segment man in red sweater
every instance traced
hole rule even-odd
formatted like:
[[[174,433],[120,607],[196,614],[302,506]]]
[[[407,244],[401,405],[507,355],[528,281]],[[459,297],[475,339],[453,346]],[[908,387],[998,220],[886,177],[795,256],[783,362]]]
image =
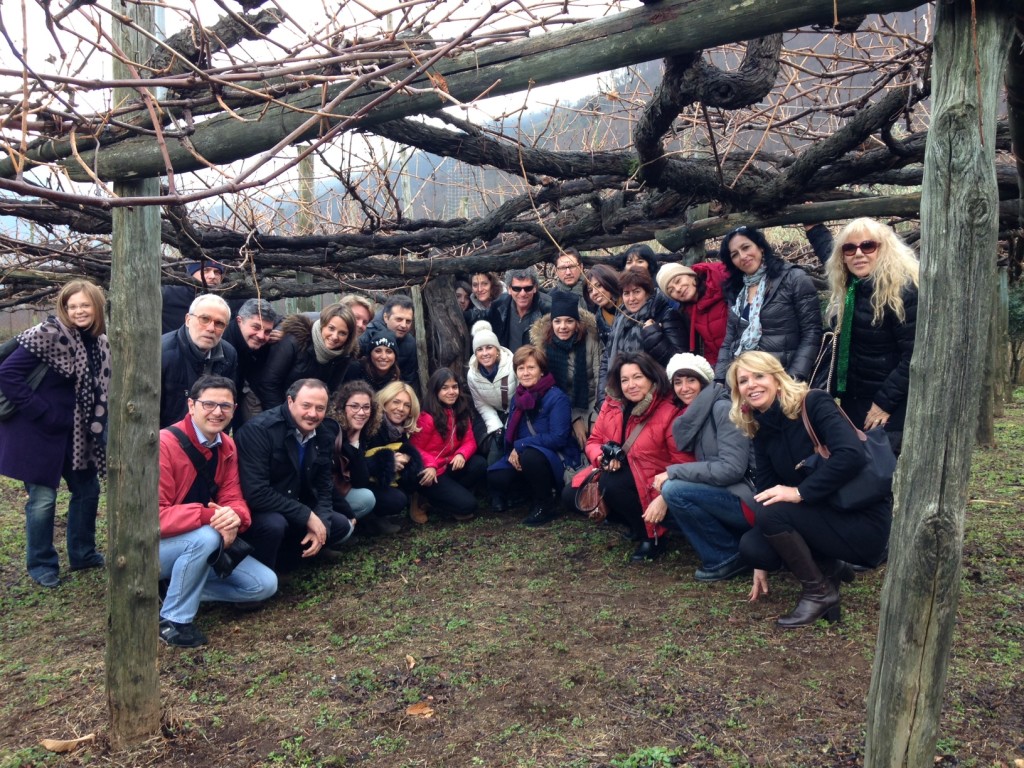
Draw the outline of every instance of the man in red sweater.
[[[189,394],[187,417],[160,432],[159,543],[160,578],[169,582],[160,613],[160,639],[168,645],[195,648],[206,644],[207,638],[192,624],[201,600],[243,603],[266,600],[277,591],[277,576],[259,561],[231,549],[238,534],[251,524],[251,514],[241,492],[236,448],[232,438],[222,432],[230,425],[235,407],[235,386],[233,380],[219,376],[204,376],[197,380]],[[233,553],[240,561],[231,563]]]

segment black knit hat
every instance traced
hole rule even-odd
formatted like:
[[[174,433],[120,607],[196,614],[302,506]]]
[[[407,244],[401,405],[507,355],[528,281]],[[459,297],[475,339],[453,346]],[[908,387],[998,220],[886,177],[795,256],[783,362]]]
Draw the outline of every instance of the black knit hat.
[[[551,310],[550,314],[552,319],[559,317],[570,317],[577,320],[579,319],[579,297],[575,294],[562,291],[554,291],[551,295]]]
[[[368,347],[369,351],[382,346],[390,349],[396,351],[398,346],[397,338],[390,329],[376,329],[370,333]]]

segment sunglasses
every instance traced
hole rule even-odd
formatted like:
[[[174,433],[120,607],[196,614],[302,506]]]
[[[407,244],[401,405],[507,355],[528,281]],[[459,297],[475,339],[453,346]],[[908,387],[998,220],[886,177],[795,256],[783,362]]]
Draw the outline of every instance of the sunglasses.
[[[535,290],[535,286],[511,286],[507,289],[513,293],[527,292],[531,292]]]
[[[844,243],[841,247],[841,251],[844,256],[852,256],[859,250],[865,255],[871,255],[876,251],[879,245],[878,241],[866,240],[859,243]]]

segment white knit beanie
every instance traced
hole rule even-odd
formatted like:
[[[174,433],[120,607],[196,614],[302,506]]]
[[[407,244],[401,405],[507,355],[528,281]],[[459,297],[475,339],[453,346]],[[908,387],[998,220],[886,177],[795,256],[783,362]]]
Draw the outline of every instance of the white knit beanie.
[[[709,384],[714,378],[714,370],[705,358],[692,353],[677,353],[670,358],[666,371],[670,381],[677,375],[684,373],[703,380],[705,385]]]
[[[473,324],[471,331],[473,350],[474,352],[483,346],[493,346],[499,349],[500,343],[489,322],[485,320],[479,320]]]

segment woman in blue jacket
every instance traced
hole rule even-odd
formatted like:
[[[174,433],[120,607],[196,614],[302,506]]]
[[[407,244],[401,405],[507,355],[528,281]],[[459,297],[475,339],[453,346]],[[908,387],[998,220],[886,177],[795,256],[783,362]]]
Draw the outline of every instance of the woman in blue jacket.
[[[577,467],[580,462],[580,452],[571,430],[572,412],[569,397],[557,387],[543,351],[532,345],[523,345],[515,353],[512,361],[519,385],[511,402],[505,434],[507,455],[489,467],[488,479],[493,490],[509,495],[513,488],[526,490],[531,500],[530,513],[523,523],[528,526],[539,526],[551,521],[558,515],[558,507],[565,469]]]
[[[63,476],[71,495],[68,507],[67,542],[69,563],[72,570],[104,566],[104,559],[95,547],[95,527],[100,491],[98,474],[104,472],[108,409],[107,399],[111,370],[104,315],[105,299],[101,289],[86,280],[72,280],[58,294],[55,316],[17,335],[18,348],[0,364],[0,390],[17,408],[11,419],[0,423],[0,473],[23,482],[29,497],[26,506],[27,569],[31,577],[42,587],[53,588],[59,585],[59,561],[53,538],[57,491]],[[26,381],[40,365],[45,365],[44,377],[34,389]]]

